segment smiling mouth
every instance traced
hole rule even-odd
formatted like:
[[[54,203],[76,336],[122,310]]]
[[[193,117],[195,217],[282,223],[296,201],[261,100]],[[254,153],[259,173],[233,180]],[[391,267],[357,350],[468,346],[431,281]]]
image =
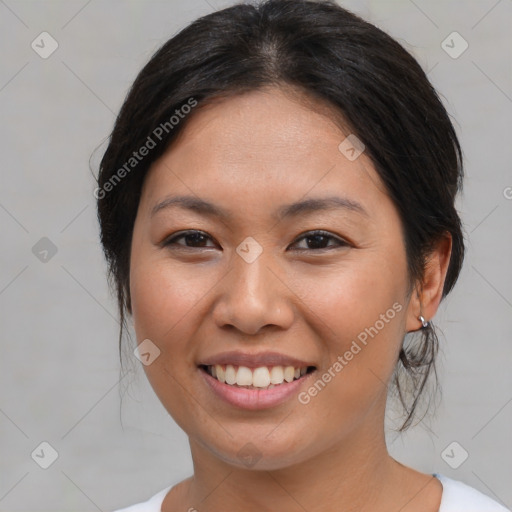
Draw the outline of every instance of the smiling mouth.
[[[286,383],[289,383],[315,371],[316,367],[312,366],[297,367],[291,366],[263,366],[255,368],[249,368],[245,366],[229,365],[199,365],[199,368],[220,382],[235,387],[253,389],[271,389]]]

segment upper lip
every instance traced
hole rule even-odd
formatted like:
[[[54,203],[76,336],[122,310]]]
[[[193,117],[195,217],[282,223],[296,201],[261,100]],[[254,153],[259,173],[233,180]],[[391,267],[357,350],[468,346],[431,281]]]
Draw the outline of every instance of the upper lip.
[[[254,368],[266,366],[292,366],[295,368],[314,366],[313,364],[287,355],[276,352],[264,352],[252,354],[238,351],[229,351],[220,353],[207,358],[201,361],[199,365],[211,366],[216,365],[226,365],[230,364],[236,366],[245,366],[250,368]]]

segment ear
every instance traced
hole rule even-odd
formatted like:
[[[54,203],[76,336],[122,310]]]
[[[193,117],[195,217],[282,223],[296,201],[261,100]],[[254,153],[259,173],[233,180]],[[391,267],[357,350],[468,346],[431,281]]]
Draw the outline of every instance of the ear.
[[[447,233],[439,239],[433,250],[428,256],[425,265],[423,281],[417,283],[412,293],[407,312],[406,329],[407,332],[416,331],[422,327],[421,321],[417,318],[421,315],[428,321],[432,319],[437,311],[442,298],[442,294],[447,271],[450,259],[452,246],[452,238],[450,233]]]

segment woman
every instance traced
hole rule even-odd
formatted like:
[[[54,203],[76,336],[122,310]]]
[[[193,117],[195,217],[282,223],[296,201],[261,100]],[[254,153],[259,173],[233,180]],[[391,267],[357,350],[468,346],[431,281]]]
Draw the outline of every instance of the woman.
[[[239,4],[197,20],[166,43],[141,71],[123,105],[101,164],[96,193],[103,245],[117,293],[122,324],[131,316],[137,338],[137,354],[161,403],[189,437],[195,475],[124,511],[337,510],[423,512],[502,511],[507,509],[470,487],[440,474],[428,475],[400,464],[388,454],[383,430],[388,388],[397,393],[406,410],[402,431],[411,424],[429,375],[434,375],[437,340],[431,319],[457,279],[465,253],[461,225],[454,203],[463,175],[460,145],[444,107],[417,62],[391,37],[330,1],[269,0],[257,6]]]

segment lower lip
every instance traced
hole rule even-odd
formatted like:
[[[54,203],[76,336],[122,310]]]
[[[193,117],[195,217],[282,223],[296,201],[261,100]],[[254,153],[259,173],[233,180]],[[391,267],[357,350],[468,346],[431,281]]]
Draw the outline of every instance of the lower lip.
[[[215,394],[225,401],[232,405],[243,409],[254,410],[259,410],[274,407],[283,403],[293,396],[298,394],[299,389],[314,372],[305,374],[305,375],[289,383],[285,383],[275,386],[270,389],[252,389],[233,386],[221,382],[200,368],[199,371],[210,388]]]

